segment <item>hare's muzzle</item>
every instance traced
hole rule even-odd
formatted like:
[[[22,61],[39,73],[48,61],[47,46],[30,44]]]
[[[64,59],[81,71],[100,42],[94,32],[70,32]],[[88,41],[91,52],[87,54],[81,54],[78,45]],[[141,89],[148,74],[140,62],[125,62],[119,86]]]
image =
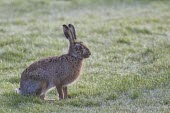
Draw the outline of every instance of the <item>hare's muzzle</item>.
[[[88,55],[89,55],[90,57],[91,53],[90,51]]]
[[[85,58],[89,58],[91,54],[90,50],[89,52],[86,53]]]

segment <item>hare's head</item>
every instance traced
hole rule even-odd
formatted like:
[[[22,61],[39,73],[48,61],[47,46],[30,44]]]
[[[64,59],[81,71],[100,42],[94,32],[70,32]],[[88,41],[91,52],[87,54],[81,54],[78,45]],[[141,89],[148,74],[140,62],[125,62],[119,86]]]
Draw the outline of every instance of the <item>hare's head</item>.
[[[88,58],[91,54],[90,50],[81,42],[77,42],[76,39],[76,33],[75,29],[73,25],[69,24],[68,26],[64,25],[63,26],[63,30],[66,37],[69,41],[70,42],[69,49],[69,54],[75,57],[80,58]]]

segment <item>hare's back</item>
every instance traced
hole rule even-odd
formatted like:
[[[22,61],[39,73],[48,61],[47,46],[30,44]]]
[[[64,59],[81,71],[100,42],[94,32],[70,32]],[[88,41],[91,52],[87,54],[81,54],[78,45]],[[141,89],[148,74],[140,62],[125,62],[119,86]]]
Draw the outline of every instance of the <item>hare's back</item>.
[[[22,74],[22,78],[23,77],[34,79],[48,79],[50,75],[51,76],[53,74],[57,66],[58,67],[60,64],[60,62],[58,62],[58,57],[48,57],[50,58],[42,59],[33,63],[27,68],[26,68]]]

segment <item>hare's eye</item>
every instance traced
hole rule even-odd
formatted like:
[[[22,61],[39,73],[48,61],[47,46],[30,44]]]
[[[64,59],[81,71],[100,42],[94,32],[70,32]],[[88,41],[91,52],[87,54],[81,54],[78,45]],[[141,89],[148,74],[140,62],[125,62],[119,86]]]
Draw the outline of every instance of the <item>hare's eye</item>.
[[[81,52],[79,51],[77,51],[77,54],[81,54]]]

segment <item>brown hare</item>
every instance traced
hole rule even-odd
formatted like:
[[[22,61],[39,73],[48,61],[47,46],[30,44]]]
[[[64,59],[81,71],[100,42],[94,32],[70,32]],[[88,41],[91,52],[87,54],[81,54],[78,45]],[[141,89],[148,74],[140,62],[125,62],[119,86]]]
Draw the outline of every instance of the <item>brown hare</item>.
[[[19,94],[26,95],[34,95],[39,97],[42,99],[44,99],[46,93],[52,88],[56,87],[57,91],[59,95],[59,99],[64,99],[68,97],[67,88],[67,86],[76,80],[80,74],[81,69],[82,65],[83,59],[88,58],[91,54],[91,53],[87,47],[81,42],[77,42],[76,39],[76,33],[75,29],[73,25],[69,24],[68,26],[64,25],[63,24],[63,29],[65,36],[69,41],[70,44],[69,47],[68,53],[60,56],[58,57],[56,56],[43,59],[40,60],[35,62],[25,69],[21,75],[20,83],[20,87],[16,90]]]

